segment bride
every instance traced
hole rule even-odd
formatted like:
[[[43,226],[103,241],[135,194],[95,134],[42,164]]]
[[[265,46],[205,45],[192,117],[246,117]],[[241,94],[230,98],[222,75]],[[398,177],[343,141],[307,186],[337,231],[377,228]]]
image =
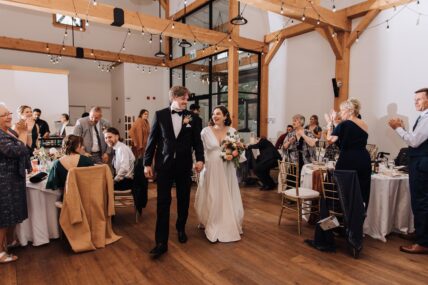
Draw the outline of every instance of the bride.
[[[231,121],[229,113],[226,107],[222,106],[217,106],[213,111],[209,126],[204,128],[201,133],[201,137],[204,145],[205,155],[205,166],[200,175],[200,179],[195,200],[195,207],[197,215],[201,224],[205,226],[205,233],[207,238],[212,242],[231,242],[241,240],[243,218],[244,212],[235,167],[233,162],[224,161],[221,157],[221,143],[224,139],[228,139],[237,131],[231,127]]]

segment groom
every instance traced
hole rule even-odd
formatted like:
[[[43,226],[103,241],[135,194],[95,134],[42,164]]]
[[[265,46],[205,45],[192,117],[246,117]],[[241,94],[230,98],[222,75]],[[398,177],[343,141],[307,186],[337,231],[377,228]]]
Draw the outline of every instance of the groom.
[[[176,223],[176,227],[178,234],[178,239],[180,243],[184,243],[188,240],[185,231],[185,225],[187,220],[190,197],[191,180],[193,159],[191,154],[195,150],[196,162],[195,168],[198,173],[202,170],[204,163],[204,152],[200,134],[201,126],[192,123],[192,113],[186,110],[189,94],[189,89],[181,86],[174,86],[169,90],[170,107],[157,111],[155,115],[144,158],[144,172],[147,177],[153,177],[152,163],[155,158],[155,167],[157,174],[157,211],[156,232],[155,236],[156,242],[156,246],[149,252],[154,259],[164,254],[168,249],[169,223],[172,185],[174,181],[176,186],[177,208],[178,215]]]

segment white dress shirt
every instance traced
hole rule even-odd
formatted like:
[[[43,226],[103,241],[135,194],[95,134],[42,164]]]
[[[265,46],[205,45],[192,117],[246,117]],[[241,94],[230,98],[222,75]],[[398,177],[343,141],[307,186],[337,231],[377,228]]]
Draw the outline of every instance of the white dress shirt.
[[[92,147],[91,152],[99,152],[101,151],[101,147],[98,142],[97,135],[96,130],[95,132],[95,127],[96,127],[100,135],[100,141],[102,138],[101,139],[102,132],[100,130],[100,122],[98,122],[92,129],[91,127],[92,133]]]
[[[406,142],[406,144],[413,148],[417,148],[418,147],[424,142],[428,139],[428,109],[425,109],[421,114],[417,125],[414,131],[408,130],[410,131],[407,131],[400,127],[396,128],[396,131],[401,138]]]
[[[118,141],[113,147],[114,153],[112,164],[116,174],[113,180],[117,182],[123,180],[124,178],[128,178],[133,179],[134,173],[134,166],[135,158],[130,148],[122,142]]]
[[[181,116],[176,113],[172,114],[171,114],[173,126],[175,137],[177,138],[181,130],[182,126],[182,116]],[[173,109],[171,106],[171,113]],[[182,110],[174,110],[177,111],[177,112]]]

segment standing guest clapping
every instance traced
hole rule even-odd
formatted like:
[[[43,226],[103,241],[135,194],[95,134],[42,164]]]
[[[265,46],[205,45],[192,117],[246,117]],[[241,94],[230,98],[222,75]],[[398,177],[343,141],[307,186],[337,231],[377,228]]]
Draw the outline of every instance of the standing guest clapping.
[[[299,114],[293,116],[292,121],[293,126],[294,130],[289,133],[288,134],[284,142],[283,148],[288,151],[288,159],[294,163],[298,163],[299,167],[299,174],[304,164],[312,163],[316,159],[316,155],[315,146],[317,140],[314,136],[313,133],[308,130],[303,128],[305,121],[305,117]]]
[[[322,129],[319,125],[318,115],[313,115],[310,118],[310,120],[309,124],[304,128],[307,130],[308,130],[313,133],[314,137],[318,139],[320,139],[322,135]]]
[[[25,105],[21,105],[18,109],[17,111],[21,122],[25,123],[27,127],[27,132],[28,134],[26,144],[29,150],[30,156],[33,154],[34,149],[36,149],[39,135],[39,127],[33,117],[32,110],[30,106]],[[16,125],[12,128],[16,131]]]
[[[15,126],[15,131],[11,129],[12,114],[5,105],[0,103],[0,263],[7,263],[17,260],[17,256],[6,253],[8,242],[6,238],[9,231],[11,236],[14,231],[15,226],[28,218],[26,198],[26,169],[31,169],[28,150],[26,146],[27,140],[27,126],[24,120],[19,121]]]
[[[414,216],[414,225],[416,233],[416,239],[413,245],[400,247],[400,250],[407,253],[421,253],[428,254],[428,165],[428,87],[415,92],[415,103],[416,111],[421,112],[411,131],[405,131],[403,122],[399,118],[390,119],[389,124],[397,133],[409,146],[409,176],[411,200],[412,209]]]
[[[351,98],[341,103],[340,108],[340,113],[342,120],[333,130],[333,122],[336,121],[337,113],[332,111],[330,115],[329,124],[327,134],[327,140],[331,143],[339,141],[340,154],[336,166],[336,170],[355,170],[357,173],[362,197],[366,210],[368,205],[370,196],[371,170],[371,161],[370,156],[366,148],[368,136],[368,125],[356,116],[360,113],[361,106],[359,101]]]

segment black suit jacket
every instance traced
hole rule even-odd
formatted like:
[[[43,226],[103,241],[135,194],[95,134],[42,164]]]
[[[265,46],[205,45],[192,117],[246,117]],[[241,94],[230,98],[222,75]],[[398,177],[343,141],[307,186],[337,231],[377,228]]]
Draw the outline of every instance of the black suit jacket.
[[[270,141],[264,138],[261,138],[259,142],[257,144],[251,145],[247,148],[250,149],[259,149],[260,153],[256,160],[257,165],[265,167],[268,167],[274,163],[278,163],[276,161],[281,159],[281,156],[278,151]]]
[[[192,125],[192,121],[188,124],[183,124],[180,132],[176,139],[174,132],[171,114],[171,110],[169,107],[156,112],[154,118],[145,153],[144,160],[144,166],[151,166],[154,158],[156,171],[168,171],[172,169],[173,165],[174,156],[180,163],[179,167],[186,171],[190,171],[193,163],[192,156],[193,149],[195,151],[196,161],[204,161],[204,154],[203,145],[200,134],[200,127],[197,123]],[[182,118],[184,119],[185,116],[192,115],[189,111],[185,110]]]

